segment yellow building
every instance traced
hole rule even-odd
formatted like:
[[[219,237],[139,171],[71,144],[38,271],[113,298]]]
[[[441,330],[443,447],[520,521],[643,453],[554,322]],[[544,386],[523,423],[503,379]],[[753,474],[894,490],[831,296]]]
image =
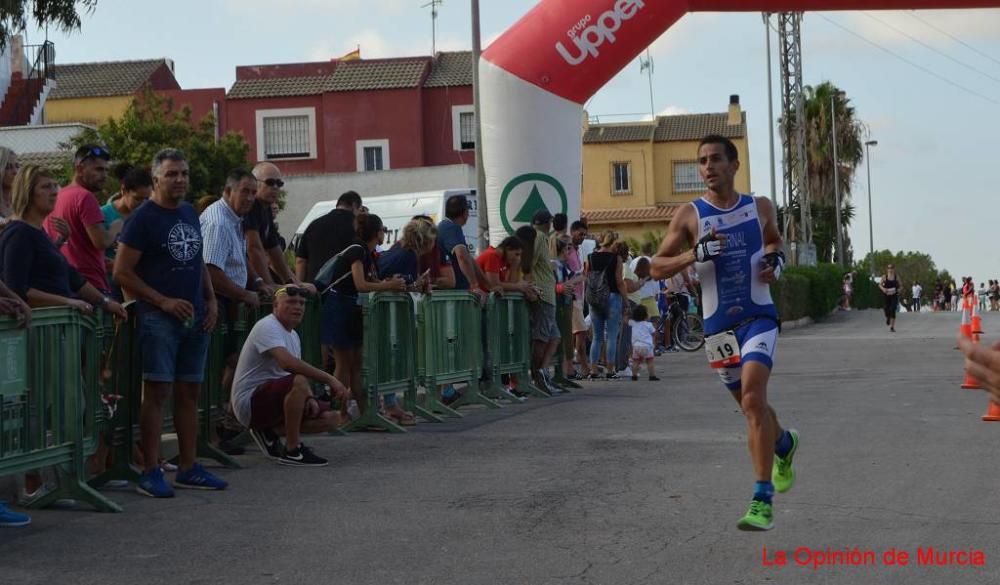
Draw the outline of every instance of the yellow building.
[[[729,113],[718,113],[660,116],[654,121],[611,124],[589,124],[585,131],[583,141],[583,179],[582,208],[592,233],[610,229],[640,240],[645,232],[666,232],[667,226],[680,206],[701,196],[705,189],[699,173],[696,159],[698,144],[703,137],[710,134],[718,134],[731,139],[738,149],[741,165],[735,179],[735,188],[744,194],[750,191],[749,156],[745,115],[739,108],[738,99],[734,96]]]
[[[77,123],[97,125],[111,118],[120,118],[138,93],[147,86],[155,90],[174,90],[181,89],[174,76],[172,60],[166,59],[152,60],[85,63],[58,65],[56,69],[56,85],[45,102],[44,119],[46,124]]]

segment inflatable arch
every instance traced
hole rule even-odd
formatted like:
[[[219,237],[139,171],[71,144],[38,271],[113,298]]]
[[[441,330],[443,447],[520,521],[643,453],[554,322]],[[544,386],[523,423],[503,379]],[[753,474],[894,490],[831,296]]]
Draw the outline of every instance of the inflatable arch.
[[[778,12],[832,10],[871,10],[1000,7],[1000,0],[543,0],[485,50],[479,64],[484,164],[490,236],[493,245],[529,221],[534,211],[544,204],[551,212],[564,211],[572,220],[580,215],[582,132],[583,103],[687,12]]]

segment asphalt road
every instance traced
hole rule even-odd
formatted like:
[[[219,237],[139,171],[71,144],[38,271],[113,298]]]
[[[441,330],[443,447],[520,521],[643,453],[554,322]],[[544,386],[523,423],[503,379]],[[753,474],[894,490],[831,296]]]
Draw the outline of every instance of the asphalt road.
[[[255,453],[242,458],[248,469],[221,472],[232,484],[227,493],[180,492],[173,500],[157,501],[125,491],[109,493],[127,510],[121,514],[52,510],[36,512],[30,528],[0,530],[0,583],[7,584],[415,584],[451,585],[841,583],[1000,584],[1000,424],[981,422],[987,399],[983,393],[959,390],[963,363],[954,348],[956,314],[902,314],[896,335],[888,333],[877,312],[839,313],[823,323],[785,333],[780,340],[770,395],[781,421],[802,431],[796,487],[775,499],[776,529],[766,533],[742,533],[735,528],[754,486],[742,416],[699,353],[666,355],[656,360],[663,382],[596,382],[570,395],[492,411],[470,410],[463,420],[442,425],[422,424],[404,437],[373,433],[312,439],[316,451],[333,459],[324,469],[289,469],[270,462]],[[921,564],[917,549],[938,551],[983,551],[983,566]],[[871,551],[874,565],[856,565],[850,557],[815,568],[811,565],[825,549]],[[1000,317],[986,315],[987,339],[1000,335]],[[910,554],[907,565],[887,564],[890,549]]]

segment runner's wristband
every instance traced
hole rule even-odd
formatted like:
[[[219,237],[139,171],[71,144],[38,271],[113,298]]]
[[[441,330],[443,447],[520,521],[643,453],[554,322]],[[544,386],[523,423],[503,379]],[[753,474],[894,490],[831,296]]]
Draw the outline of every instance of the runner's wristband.
[[[785,254],[781,251],[775,251],[764,255],[762,261],[768,266],[774,268],[774,279],[777,280],[779,279],[785,263]]]

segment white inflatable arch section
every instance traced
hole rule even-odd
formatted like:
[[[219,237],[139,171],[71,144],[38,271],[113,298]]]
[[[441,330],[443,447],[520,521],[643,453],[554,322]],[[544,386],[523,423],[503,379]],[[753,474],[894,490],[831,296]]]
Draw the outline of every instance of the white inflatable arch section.
[[[542,204],[553,213],[564,211],[572,220],[580,216],[583,104],[687,12],[771,12],[836,10],[871,10],[999,7],[1000,0],[570,0],[543,0],[485,50],[479,63],[483,146],[490,239],[494,245],[525,223]]]

